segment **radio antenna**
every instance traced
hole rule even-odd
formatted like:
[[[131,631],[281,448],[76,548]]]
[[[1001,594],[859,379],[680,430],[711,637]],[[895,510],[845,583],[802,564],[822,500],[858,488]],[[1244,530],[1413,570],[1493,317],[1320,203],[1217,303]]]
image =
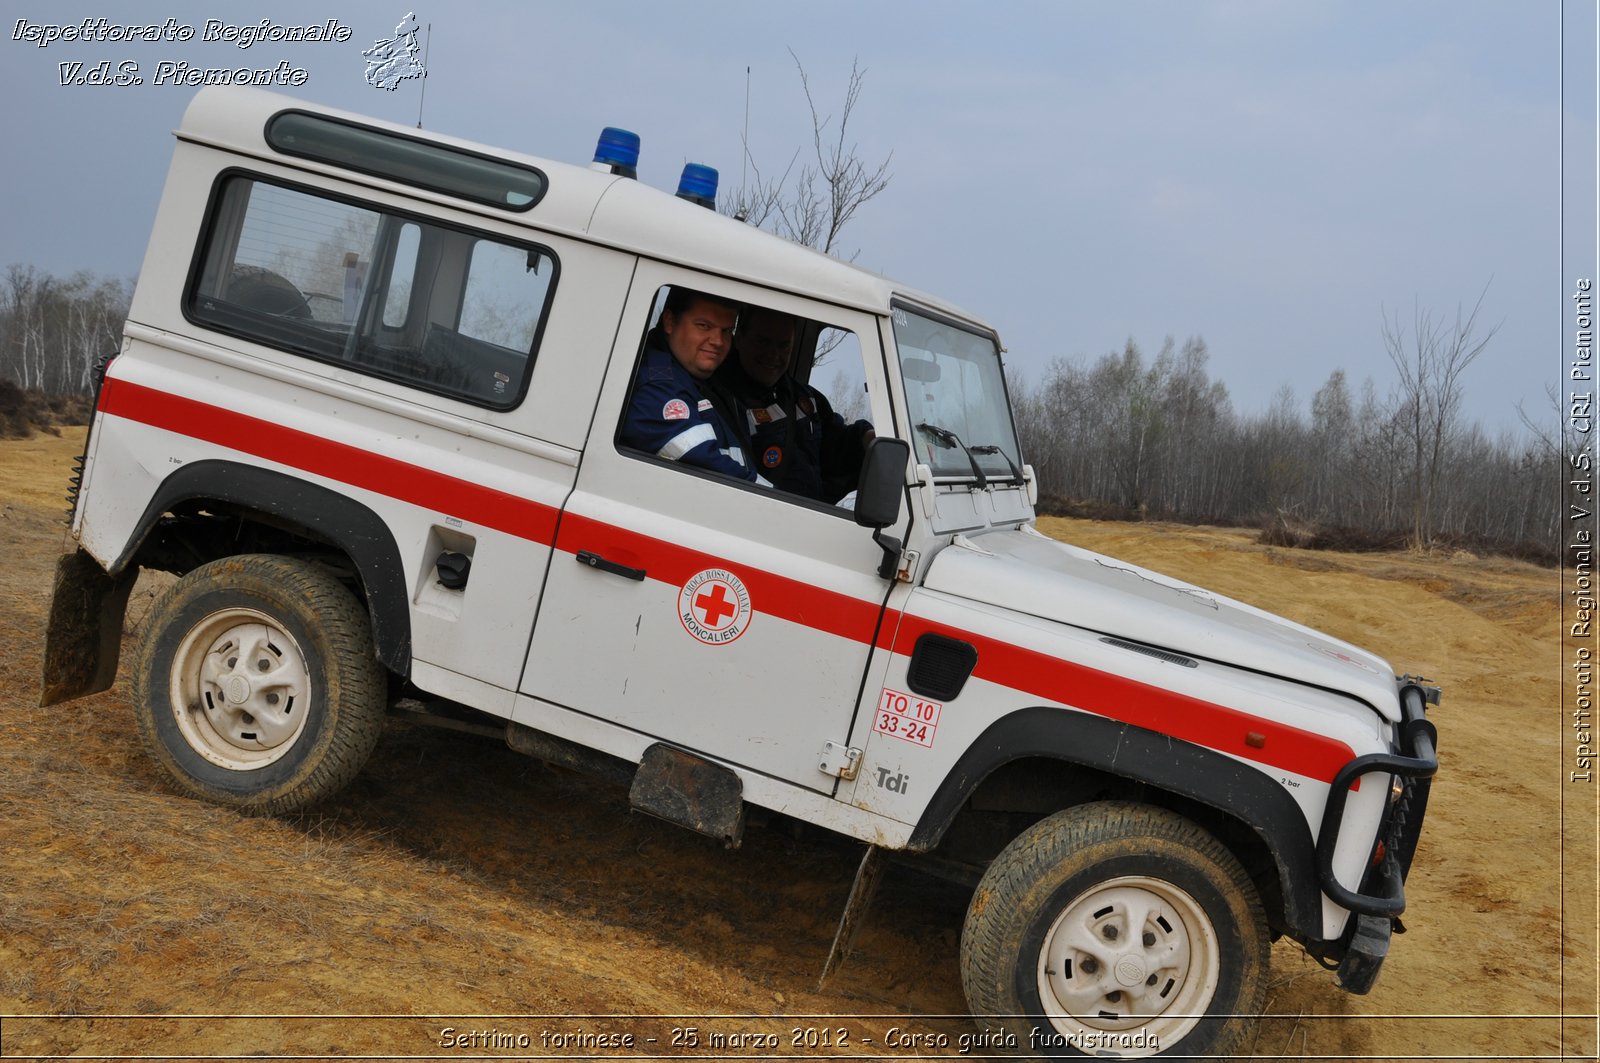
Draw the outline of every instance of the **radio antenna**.
[[[427,79],[427,67],[428,59],[431,49],[431,21],[427,26],[426,42],[424,46],[423,83],[419,100],[419,111],[417,125],[419,131],[423,126],[422,116],[425,98]]]
[[[742,138],[740,202],[744,202],[746,187],[746,171],[749,153],[748,141],[750,101],[751,68],[747,64],[746,73],[746,84],[744,125]]]

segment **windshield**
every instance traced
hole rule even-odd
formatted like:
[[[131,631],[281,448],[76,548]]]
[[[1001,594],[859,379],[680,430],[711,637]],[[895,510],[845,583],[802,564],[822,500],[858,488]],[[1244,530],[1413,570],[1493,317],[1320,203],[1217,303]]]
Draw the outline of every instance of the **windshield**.
[[[893,310],[894,333],[905,387],[917,462],[930,465],[936,477],[1021,482],[1021,459],[1003,379],[999,355],[994,338],[898,305]]]

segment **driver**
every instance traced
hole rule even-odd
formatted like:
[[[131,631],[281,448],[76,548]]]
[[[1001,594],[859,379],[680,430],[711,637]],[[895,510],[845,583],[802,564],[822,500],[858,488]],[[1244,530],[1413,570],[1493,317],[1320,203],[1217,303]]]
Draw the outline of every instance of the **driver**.
[[[773,484],[747,465],[738,436],[718,408],[720,404],[731,413],[731,406],[712,382],[712,375],[728,356],[738,312],[737,303],[689,289],[674,286],[668,297],[657,327],[651,331],[636,387],[619,433],[623,444],[661,457],[710,470],[770,488]]]

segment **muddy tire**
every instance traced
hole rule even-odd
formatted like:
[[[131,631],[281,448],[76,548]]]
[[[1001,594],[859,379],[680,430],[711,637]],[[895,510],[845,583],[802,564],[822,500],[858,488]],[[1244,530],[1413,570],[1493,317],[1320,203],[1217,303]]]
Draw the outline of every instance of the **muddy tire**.
[[[1075,807],[1048,817],[1014,840],[988,868],[969,906],[962,938],[961,974],[969,1005],[981,1025],[997,1034],[1009,1033],[1021,1054],[1044,1058],[1233,1056],[1247,1054],[1264,993],[1270,941],[1257,891],[1238,861],[1207,832],[1176,814],[1144,805],[1104,802]]]
[[[386,708],[386,674],[373,653],[367,612],[352,594],[328,573],[307,563],[272,555],[244,555],[218,560],[191,571],[166,590],[151,608],[132,671],[134,711],[147,748],[185,793],[253,813],[280,813],[298,809],[330,796],[354,778],[368,758],[382,730]]]

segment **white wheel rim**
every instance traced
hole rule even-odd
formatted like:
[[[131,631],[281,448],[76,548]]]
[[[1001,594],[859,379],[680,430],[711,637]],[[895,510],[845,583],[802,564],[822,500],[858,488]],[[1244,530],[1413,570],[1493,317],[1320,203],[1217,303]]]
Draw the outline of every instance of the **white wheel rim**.
[[[312,686],[304,656],[295,640],[270,616],[248,608],[221,610],[204,618],[183,637],[174,656],[169,686],[176,725],[188,745],[208,762],[233,771],[251,771],[271,765],[289,752],[305,729]]]
[[[1045,935],[1038,962],[1037,979],[1042,1005],[1060,1041],[1058,1048],[1070,1047],[1089,1055],[1144,1057],[1171,1048],[1202,1019],[1219,983],[1220,947],[1214,925],[1191,895],[1168,882],[1143,876],[1127,876],[1101,883],[1070,901]]]

